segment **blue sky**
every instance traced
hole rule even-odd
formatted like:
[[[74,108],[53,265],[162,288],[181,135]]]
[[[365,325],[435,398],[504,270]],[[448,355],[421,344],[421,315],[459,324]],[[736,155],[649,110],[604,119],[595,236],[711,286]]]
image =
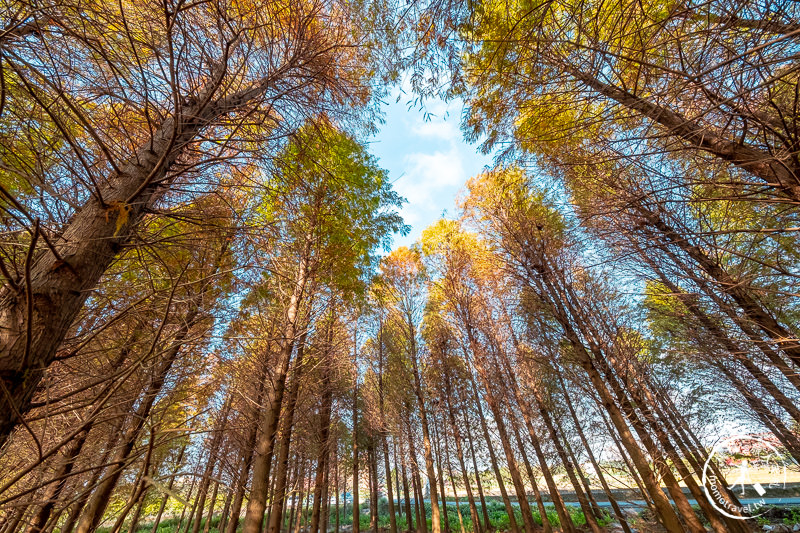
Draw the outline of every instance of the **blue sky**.
[[[387,103],[384,107],[386,121],[379,134],[370,140],[369,151],[379,158],[380,167],[388,170],[395,190],[408,200],[401,212],[406,224],[411,225],[411,232],[406,236],[395,235],[394,247],[407,246],[418,240],[423,230],[445,214],[451,218],[457,214],[455,200],[468,178],[481,172],[485,166],[491,166],[491,157],[478,153],[476,145],[467,144],[463,139],[459,126],[463,105],[461,101],[445,102],[441,100],[426,100],[424,111],[417,106],[409,109],[410,93],[403,94],[397,89],[387,99]],[[427,121],[425,112],[430,114]],[[398,94],[401,101],[396,102]]]

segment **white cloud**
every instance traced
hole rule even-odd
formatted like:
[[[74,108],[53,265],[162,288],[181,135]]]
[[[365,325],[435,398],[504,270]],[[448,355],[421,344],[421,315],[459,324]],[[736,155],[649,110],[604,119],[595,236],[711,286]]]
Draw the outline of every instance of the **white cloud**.
[[[450,104],[438,99],[425,102],[425,107],[416,116],[412,128],[412,133],[425,137],[433,137],[448,141],[453,145],[459,144],[462,140],[462,135],[458,125],[459,117],[459,109],[452,101]]]
[[[412,132],[417,135],[425,137],[433,137],[453,142],[458,141],[461,136],[461,132],[453,120],[443,120],[437,117],[427,121],[419,120],[412,126]]]
[[[459,185],[465,180],[464,171],[459,152],[455,147],[446,152],[437,151],[431,154],[427,153],[416,153],[408,154],[405,158],[406,171],[413,179],[421,181],[428,188],[438,188]]]
[[[423,230],[442,216],[445,211],[451,216],[457,216],[455,198],[467,178],[480,172],[491,159],[476,153],[474,146],[467,145],[464,141],[459,126],[463,104],[458,100],[447,102],[437,99],[426,100],[422,106],[415,103],[404,79],[405,94],[396,87],[386,108],[386,122],[371,149],[380,159],[381,165],[389,170],[392,177],[394,189],[408,201],[401,210],[405,223],[413,227],[409,235],[395,237],[395,246],[411,244],[420,237]],[[400,95],[400,102],[394,101]]]
[[[414,226],[411,238],[416,238],[422,230],[441,216],[443,209],[452,208],[454,196],[467,178],[457,146],[446,152],[438,151],[431,153],[411,153],[404,157],[404,173],[394,184],[395,190],[409,201],[400,212],[406,223]]]

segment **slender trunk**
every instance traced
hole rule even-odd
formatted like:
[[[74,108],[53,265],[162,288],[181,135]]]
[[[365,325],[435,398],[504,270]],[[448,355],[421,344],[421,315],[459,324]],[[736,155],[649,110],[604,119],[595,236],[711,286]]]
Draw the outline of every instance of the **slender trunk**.
[[[323,492],[322,495],[321,525],[320,529],[321,533],[327,533],[330,519],[329,514],[329,508],[330,506],[329,501],[330,497],[329,493],[330,473],[330,450],[328,456],[325,461],[326,466],[324,472]]]
[[[213,490],[206,521],[203,529],[203,533],[209,533],[216,503],[219,486],[219,482],[215,481]]]
[[[371,443],[368,449],[369,479],[370,477],[370,527],[374,533],[378,533],[378,487],[377,464],[377,454],[374,439],[371,439]]]
[[[304,525],[308,526],[310,518],[309,517],[310,513],[309,510],[311,503],[311,481],[310,475],[307,484],[307,488],[305,493],[306,495],[304,500],[303,519]]]
[[[382,433],[381,438],[383,448],[384,464],[387,492],[387,496],[390,519],[390,533],[398,533],[396,520],[394,498],[392,484],[390,462],[388,441],[386,433]]]
[[[205,503],[212,475],[217,463],[218,455],[230,410],[232,405],[233,395],[229,394],[221,410],[220,415],[215,424],[212,437],[209,443],[208,450],[209,457],[204,470],[200,483],[197,496],[198,502],[197,508],[197,513],[192,526],[192,533],[199,533],[202,518],[205,508]]]
[[[47,523],[63,489],[74,466],[75,462],[83,447],[92,425],[91,421],[63,451],[58,465],[54,471],[52,477],[55,481],[49,486],[43,498],[44,503],[31,521],[26,533],[40,533]]]
[[[297,489],[291,491],[291,498],[287,497],[287,502],[284,511],[284,515],[288,514],[288,522],[286,530],[290,532],[293,526],[297,502]],[[300,479],[301,457],[296,457],[293,479],[293,486],[299,486]]]
[[[552,526],[549,520],[541,493],[531,465],[527,456],[524,452],[524,442],[521,437],[518,426],[512,418],[512,428],[518,447],[523,452],[521,453],[526,472],[534,492],[538,509],[542,522],[544,533],[552,533]]]
[[[451,488],[453,492],[453,496],[459,524],[459,533],[466,533],[464,522],[460,506],[460,502],[455,482],[455,478],[450,457],[448,441],[448,435],[446,433],[444,439],[445,457],[448,473],[451,483]]]
[[[569,513],[566,508],[551,471],[548,465],[540,443],[538,435],[533,425],[532,409],[526,399],[522,397],[516,377],[512,371],[508,359],[503,359],[506,375],[506,381],[510,386],[523,417],[530,440],[532,444],[550,495],[560,522],[565,532],[570,533],[575,530]],[[519,349],[515,335],[514,338],[515,347]],[[531,469],[529,476],[533,474]]]
[[[309,277],[310,269],[311,237],[309,233],[306,239],[292,294],[286,312],[281,351],[276,365],[277,370],[273,380],[274,385],[268,396],[268,408],[264,409],[261,419],[261,431],[257,438],[253,463],[253,480],[242,533],[261,533],[269,487],[269,472],[271,465],[276,433],[278,428],[288,372],[297,332],[297,322],[300,305]]]
[[[151,431],[149,443],[146,455],[139,473],[133,485],[133,489],[126,505],[118,514],[117,520],[111,529],[111,533],[117,533],[120,531],[129,511],[138,503],[146,488],[147,484],[145,480],[148,474],[154,445],[155,435],[155,427]]]
[[[382,445],[387,491],[388,507],[390,519],[390,533],[397,533],[397,527],[393,495],[391,475],[387,434],[387,426],[385,417],[384,394],[384,349],[383,326],[383,314],[379,313],[379,320],[378,344],[379,354],[378,390],[379,394],[379,408],[382,426],[379,438]]]
[[[358,478],[359,474],[358,455],[359,450],[358,445],[358,383],[356,382],[354,386],[352,410],[353,424],[353,492],[352,529],[353,533],[359,533],[360,529],[360,524],[359,492],[359,482]]]
[[[188,509],[190,518],[194,512],[194,507],[188,507],[184,505],[177,525],[176,527],[176,531],[181,531],[182,525]],[[190,485],[189,490],[186,497],[186,501],[193,501],[192,498],[197,479],[197,476],[192,476],[192,482]],[[187,529],[189,527],[187,523]]]
[[[612,508],[625,533],[631,533],[630,528],[620,507],[613,495],[611,490],[606,481],[603,473],[595,458],[588,441],[582,428],[578,417],[563,379],[560,373],[556,372],[560,384],[564,395],[565,401],[577,432],[582,444],[588,455],[591,463],[595,471]]]
[[[305,485],[304,480],[301,479],[299,484],[297,506],[295,512],[296,518],[295,516],[294,532],[299,533],[301,526],[303,503],[303,498],[306,496],[304,491]],[[304,471],[305,474],[305,468]]]
[[[570,459],[570,465],[574,466],[575,472],[580,481],[587,499],[591,507],[593,514],[596,519],[601,519],[605,517],[605,513],[600,508],[594,496],[591,486],[580,465],[572,447],[567,437],[563,432],[560,432],[564,447]]]
[[[464,482],[470,511],[471,519],[475,529],[476,533],[481,533],[482,529],[477,510],[467,469],[465,463],[462,445],[462,438],[453,412],[452,397],[452,389],[449,375],[446,370],[444,373],[446,410],[451,430],[453,434],[453,441],[456,447],[456,453]],[[445,439],[445,446],[447,447],[447,439]]]
[[[432,515],[432,533],[440,533],[441,529],[441,522],[440,511],[437,492],[437,485],[433,462],[428,420],[421,380],[417,359],[418,355],[416,348],[416,338],[413,328],[410,336],[411,344],[410,360],[411,359],[414,381],[414,389],[418,404],[423,438],[423,451],[425,460],[425,464],[430,490],[430,496]],[[412,322],[410,316],[407,321],[410,328]]]
[[[506,490],[494,449],[491,438],[481,404],[481,398],[479,394],[473,377],[470,372],[469,378],[481,427],[486,445],[489,452],[490,460],[506,510],[510,524],[510,530],[514,533],[519,533],[519,529],[514,515],[513,508]]]
[[[340,533],[340,489],[341,491],[339,476],[339,463],[337,454],[334,454],[335,461],[334,462],[335,491],[335,510],[336,514],[335,518],[334,533]],[[338,443],[335,449],[338,450]]]
[[[172,491],[174,484],[176,475],[183,463],[183,459],[185,454],[185,451],[188,445],[188,439],[182,446],[179,452],[174,469],[167,485],[167,491]],[[160,522],[170,496],[168,493],[163,496],[156,516],[154,520],[153,527],[151,533],[157,533]]]
[[[535,528],[531,510],[525,489],[508,435],[504,418],[500,408],[499,402],[495,395],[482,362],[474,361],[484,387],[486,400],[495,421],[495,425],[506,459],[506,464],[511,476],[522,516],[525,533],[533,533]],[[474,353],[478,343],[471,337],[470,342]],[[512,522],[512,531],[516,531],[516,521],[515,518]],[[586,520],[591,524],[590,517]]]
[[[123,434],[122,443],[111,462],[111,471],[94,492],[77,526],[77,533],[88,533],[96,529],[109,503],[111,494],[120,478],[130,458],[131,453],[139,437],[142,428],[149,417],[153,405],[158,394],[162,389],[170,370],[180,351],[183,341],[188,335],[191,328],[202,318],[197,307],[193,307],[184,318],[183,324],[173,340],[173,346],[167,352],[150,378],[150,382],[143,395],[140,404],[132,418],[132,426]]]
[[[580,483],[576,477],[573,465],[563,445],[558,431],[543,400],[539,391],[534,389],[532,396],[535,400],[541,417],[547,428],[552,442],[570,480],[573,486],[581,508],[592,531],[596,533],[599,533],[599,526],[594,518],[592,508],[581,487]]]
[[[305,332],[300,339],[295,362],[291,385],[285,410],[282,416],[281,439],[275,481],[276,485],[273,494],[268,530],[269,533],[280,533],[283,520],[283,510],[286,494],[289,463],[289,455],[295,412],[304,364]]]
[[[435,453],[437,460],[437,468],[439,475],[438,477],[440,486],[439,485],[442,507],[442,514],[444,525],[445,533],[451,533],[450,528],[447,509],[447,503],[444,480],[444,472],[442,468],[441,457],[441,449],[435,417],[433,426],[435,442]]]
[[[221,516],[217,529],[218,532],[223,532],[226,530],[228,521],[230,518],[229,514],[230,512],[233,498],[233,494],[230,489],[230,487],[225,489],[225,499]],[[233,483],[236,483],[236,479],[234,479]]]
[[[400,466],[402,470],[403,491],[404,497],[404,501],[407,523],[407,531],[413,531],[415,528],[411,505],[411,500],[410,496],[408,479],[406,470],[405,461],[401,461]]]
[[[393,437],[392,440],[393,457],[395,486],[397,499],[396,510],[398,514],[402,513],[403,509],[401,482],[401,478],[398,460],[398,454],[397,437]],[[410,522],[406,524],[409,526]]]
[[[323,472],[327,470],[330,454],[329,437],[330,433],[333,392],[331,385],[331,369],[333,362],[332,358],[333,350],[332,346],[333,338],[333,316],[327,327],[326,336],[326,342],[321,371],[322,375],[322,380],[321,384],[322,392],[321,404],[319,416],[319,451],[315,476],[314,499],[311,522],[310,533],[317,533],[319,529],[321,508],[324,484],[323,479]]]
[[[466,410],[464,413],[465,429],[470,451],[471,460],[476,481],[476,487],[481,505],[481,510],[484,521],[484,531],[490,531],[494,529],[490,521],[486,502],[480,477],[480,473],[478,469],[472,434],[470,428],[469,422],[466,417]]]
[[[147,493],[147,489],[146,487],[141,491],[136,508],[132,517],[131,522],[128,528],[128,533],[134,533],[138,530],[138,526],[144,506],[145,500]]]

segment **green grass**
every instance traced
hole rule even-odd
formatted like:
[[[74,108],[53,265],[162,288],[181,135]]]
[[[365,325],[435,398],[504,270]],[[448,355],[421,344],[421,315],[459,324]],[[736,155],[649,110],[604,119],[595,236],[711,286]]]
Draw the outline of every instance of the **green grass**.
[[[488,501],[487,510],[492,527],[498,531],[507,531],[510,527],[510,520],[503,503],[498,501]],[[446,521],[452,533],[460,533],[458,511],[454,505],[446,505],[446,512],[442,512],[440,518],[442,531],[444,531]],[[187,528],[186,518],[179,526],[179,518],[169,518],[161,521],[157,533],[179,533]],[[378,524],[381,529],[388,528],[390,524],[387,502],[383,498],[378,507]],[[475,531],[468,503],[463,503],[459,506],[464,527],[467,533]],[[339,526],[351,526],[353,517],[351,504],[339,508]],[[360,505],[359,525],[362,531],[370,531],[370,516],[367,512],[369,506],[366,502]],[[398,532],[409,530],[404,507],[395,510]],[[572,521],[578,526],[583,526],[586,522],[585,516],[578,507],[568,507]],[[560,527],[560,522],[554,507],[550,505],[544,508],[549,521],[555,527]],[[218,528],[222,515],[217,515],[211,520],[209,533],[219,533]],[[135,533],[150,533],[153,527],[153,523],[140,523]],[[430,504],[426,503],[424,507],[425,518],[430,532],[432,511]],[[542,525],[542,520],[538,508],[533,505],[532,516],[535,524]],[[331,507],[328,532],[332,532],[335,522],[335,507]],[[310,523],[311,508],[301,518],[303,525]],[[517,523],[523,524],[521,511],[515,507],[514,512]],[[608,514],[599,521],[602,527],[613,520]],[[97,529],[98,533],[110,533],[110,527]],[[284,529],[289,525],[289,512],[284,520]],[[478,504],[478,515],[482,521],[483,513]],[[200,532],[205,526],[205,518],[201,523]],[[127,529],[123,526],[123,533],[129,533]],[[241,520],[237,529],[241,530]],[[412,505],[412,516],[415,511]]]

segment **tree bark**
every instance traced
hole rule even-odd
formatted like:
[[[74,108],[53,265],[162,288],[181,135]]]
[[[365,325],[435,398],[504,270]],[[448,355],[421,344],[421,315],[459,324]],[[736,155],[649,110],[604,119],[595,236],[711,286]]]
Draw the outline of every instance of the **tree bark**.
[[[194,102],[164,120],[137,152],[99,190],[103,199],[102,205],[94,195],[78,210],[51,249],[47,247],[36,253],[28,275],[24,281],[25,291],[21,293],[5,286],[0,292],[0,382],[5,393],[0,396],[0,447],[28,408],[35,390],[45,371],[53,360],[69,329],[102,276],[133,234],[133,229],[175,177],[171,172],[175,162],[193,140],[205,129],[219,118],[246,107],[262,96],[268,87],[266,82],[227,96],[218,96],[226,74],[224,57],[211,74],[209,81],[194,99],[179,96],[178,100]]]

